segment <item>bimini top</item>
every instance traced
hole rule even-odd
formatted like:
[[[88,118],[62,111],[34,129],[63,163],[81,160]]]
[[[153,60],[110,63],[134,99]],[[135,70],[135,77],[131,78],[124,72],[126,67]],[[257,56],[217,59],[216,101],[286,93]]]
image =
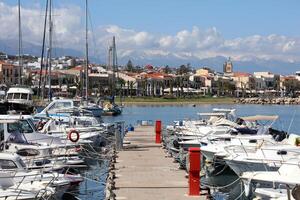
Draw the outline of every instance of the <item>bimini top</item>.
[[[213,108],[213,111],[216,112],[221,112],[228,113],[235,112],[235,109],[231,109],[221,108]]]
[[[274,121],[278,119],[279,116],[277,115],[257,115],[253,116],[239,117],[245,121],[251,121],[266,120],[270,120]]]
[[[220,112],[213,112],[211,113],[197,113],[197,115],[202,116],[226,116],[226,113]]]

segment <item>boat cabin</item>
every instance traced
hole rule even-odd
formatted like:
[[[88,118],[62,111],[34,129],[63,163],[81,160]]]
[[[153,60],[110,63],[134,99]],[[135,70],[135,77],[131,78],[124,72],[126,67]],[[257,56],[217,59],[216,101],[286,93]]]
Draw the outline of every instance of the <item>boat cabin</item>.
[[[11,87],[7,92],[6,98],[9,103],[15,103],[19,104],[32,105],[33,103],[32,97],[33,93],[32,89],[28,87]]]

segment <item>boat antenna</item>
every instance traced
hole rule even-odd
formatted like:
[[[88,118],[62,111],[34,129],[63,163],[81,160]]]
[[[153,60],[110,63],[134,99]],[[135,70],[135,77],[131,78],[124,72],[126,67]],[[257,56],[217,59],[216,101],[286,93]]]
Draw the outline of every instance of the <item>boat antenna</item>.
[[[290,123],[288,128],[287,133],[289,134],[290,129],[293,123],[296,113],[296,109],[295,109]]]
[[[21,3],[20,1],[22,0],[18,0],[18,39],[19,37],[18,46],[18,59],[19,71],[18,82],[21,86],[22,82],[22,77],[21,79],[22,75],[23,62],[22,49],[22,38],[21,21]]]
[[[85,35],[86,45],[85,54],[86,58],[85,67],[85,87],[86,85],[85,98],[87,101],[88,97],[88,85],[89,87],[88,82],[88,67],[89,63],[88,58],[88,0],[86,0],[85,14],[86,19],[85,23],[86,27]]]
[[[113,36],[112,52],[112,60],[113,58],[112,62],[113,78],[114,79],[112,85],[113,83],[113,89],[112,96],[116,95],[115,94],[116,86],[115,88],[116,83],[115,82],[116,76],[115,74],[117,70],[117,56],[116,47],[115,36]]]
[[[45,45],[46,31],[48,10],[48,0],[46,2],[45,16],[44,21],[43,37],[42,46],[42,51],[40,64],[39,83],[38,91],[38,95],[41,96],[42,100],[44,97],[44,90],[45,89],[41,90],[42,75],[44,63],[44,55]]]
[[[49,8],[49,40],[48,57],[49,61],[48,62],[48,87],[49,85],[48,92],[48,98],[50,102],[51,100],[51,74],[52,60],[51,62],[52,58],[52,29],[53,25],[52,18],[52,0],[50,0],[49,5],[50,3]]]

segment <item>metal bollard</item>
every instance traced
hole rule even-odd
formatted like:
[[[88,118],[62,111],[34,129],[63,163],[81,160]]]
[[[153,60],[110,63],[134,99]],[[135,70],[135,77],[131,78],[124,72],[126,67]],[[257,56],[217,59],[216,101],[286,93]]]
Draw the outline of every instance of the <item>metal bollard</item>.
[[[156,143],[161,143],[161,120],[156,120],[155,128],[156,136]]]
[[[118,125],[117,123],[117,127],[115,129],[115,138],[116,150],[118,151],[122,150],[123,146],[122,132],[120,130]]]
[[[192,147],[190,148],[189,149],[190,168],[189,171],[189,195],[192,196],[199,196],[201,191],[200,190],[200,164],[201,152],[200,148],[196,147]]]

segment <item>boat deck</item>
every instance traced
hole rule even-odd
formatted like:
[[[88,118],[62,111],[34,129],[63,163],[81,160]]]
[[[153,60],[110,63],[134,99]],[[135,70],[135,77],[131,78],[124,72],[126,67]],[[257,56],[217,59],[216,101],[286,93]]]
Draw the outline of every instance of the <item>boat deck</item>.
[[[124,139],[126,144],[124,146],[123,151],[118,152],[116,167],[116,177],[115,182],[116,190],[113,191],[116,195],[116,199],[128,199],[132,200],[135,199],[144,200],[157,199],[161,200],[166,199],[178,200],[193,199],[205,199],[205,196],[191,197],[187,195],[188,191],[188,180],[185,176],[185,171],[178,169],[178,164],[173,162],[173,158],[166,157],[166,155],[160,144],[155,144],[155,135],[153,126],[137,126],[134,132],[129,132]]]

